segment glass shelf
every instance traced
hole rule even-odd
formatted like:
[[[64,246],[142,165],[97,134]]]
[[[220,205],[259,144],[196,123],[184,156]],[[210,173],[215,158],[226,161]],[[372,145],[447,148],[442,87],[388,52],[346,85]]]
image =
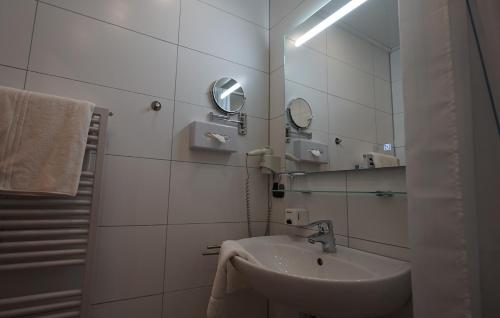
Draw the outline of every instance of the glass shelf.
[[[272,190],[273,193],[326,193],[344,195],[348,194],[359,195],[373,195],[381,197],[406,196],[408,192],[385,191],[344,191],[338,190],[318,189],[314,190],[314,189],[284,189],[279,190]]]

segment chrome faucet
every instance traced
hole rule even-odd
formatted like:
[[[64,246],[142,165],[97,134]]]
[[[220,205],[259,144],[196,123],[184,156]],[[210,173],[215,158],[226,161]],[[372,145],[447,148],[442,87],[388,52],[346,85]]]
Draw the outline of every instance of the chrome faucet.
[[[333,225],[331,220],[319,220],[302,227],[305,229],[309,229],[314,227],[318,227],[318,232],[307,237],[309,243],[314,244],[318,242],[322,244],[323,248],[323,252],[330,253],[336,253],[336,243],[333,229]]]

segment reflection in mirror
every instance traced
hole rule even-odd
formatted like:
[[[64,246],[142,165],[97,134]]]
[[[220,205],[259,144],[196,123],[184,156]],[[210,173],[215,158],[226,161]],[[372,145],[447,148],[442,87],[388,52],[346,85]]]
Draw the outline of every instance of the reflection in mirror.
[[[405,165],[404,114],[399,54],[398,0],[332,0],[301,24],[285,35],[285,105],[300,97],[310,102],[310,106],[314,112],[314,122],[308,126],[307,131],[312,134],[311,142],[316,142],[328,145],[328,163],[311,165],[307,163],[288,160],[285,167],[289,171],[323,171],[377,168]],[[297,134],[286,139],[286,152],[293,153],[295,140],[306,138]],[[286,126],[298,126],[291,115]]]
[[[226,113],[236,113],[241,110],[245,103],[245,95],[240,83],[233,79],[225,77],[218,80],[214,83],[212,89],[212,93],[214,101],[220,110]]]
[[[289,115],[292,122],[296,127],[303,129],[309,128],[313,117],[312,110],[310,105],[305,99],[301,98],[296,98],[289,103],[288,110]]]

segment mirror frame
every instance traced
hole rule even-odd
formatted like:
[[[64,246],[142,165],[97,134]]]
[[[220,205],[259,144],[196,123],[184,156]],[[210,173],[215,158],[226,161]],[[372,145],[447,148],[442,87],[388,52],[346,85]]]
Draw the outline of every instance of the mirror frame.
[[[240,83],[235,79],[231,77],[222,77],[218,79],[212,84],[212,97],[213,101],[217,108],[219,110],[226,114],[235,114],[240,113],[243,107],[245,106],[246,102],[246,97],[243,88]],[[218,102],[216,96],[216,91],[217,85],[220,81],[224,81],[222,80],[232,80],[236,82],[238,84],[241,86],[237,88],[237,90],[241,90],[242,94],[243,101],[241,105],[237,108],[239,109],[233,111],[224,109]]]
[[[306,99],[299,97],[291,100],[288,104],[287,108],[287,112],[289,116],[291,122],[296,128],[301,129],[307,129],[311,127],[312,121],[314,117],[311,105],[310,104]],[[306,126],[302,126],[298,124],[297,123],[294,118],[291,111],[291,107],[294,102],[299,101],[299,100],[304,102],[308,107],[310,112],[310,117],[308,120],[308,125]]]

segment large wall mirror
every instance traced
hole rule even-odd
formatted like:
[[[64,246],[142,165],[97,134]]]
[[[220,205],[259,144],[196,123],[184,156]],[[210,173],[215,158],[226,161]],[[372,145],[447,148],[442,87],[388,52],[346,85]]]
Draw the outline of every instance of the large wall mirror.
[[[399,47],[398,0],[371,0],[365,1],[333,0],[285,36],[285,106],[287,110],[287,125],[286,152],[293,154],[295,140],[305,139],[314,144],[325,145],[328,152],[328,161],[319,163],[304,162],[295,160],[286,160],[286,171],[324,171],[374,168],[405,165],[404,110],[402,91]],[[312,111],[310,123],[306,128],[298,128],[293,117],[294,111],[287,109],[297,100],[306,100]]]

